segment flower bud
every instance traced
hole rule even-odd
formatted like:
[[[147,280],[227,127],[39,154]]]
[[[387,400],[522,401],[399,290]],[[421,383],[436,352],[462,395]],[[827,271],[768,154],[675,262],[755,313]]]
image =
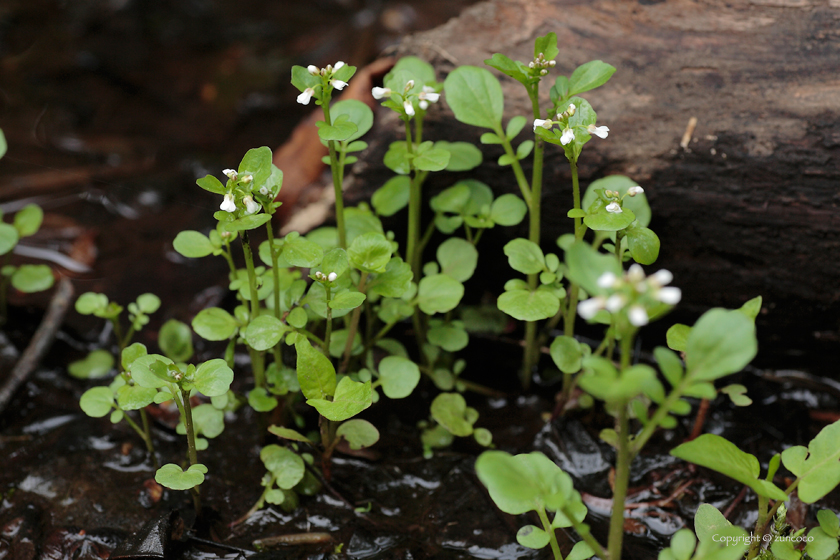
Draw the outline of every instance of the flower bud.
[[[337,274],[334,272],[330,272],[327,278],[330,282],[334,282],[337,278]]]

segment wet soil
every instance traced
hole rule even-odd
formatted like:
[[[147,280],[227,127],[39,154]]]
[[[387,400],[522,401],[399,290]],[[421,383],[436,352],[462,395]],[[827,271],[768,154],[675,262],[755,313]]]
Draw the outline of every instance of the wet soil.
[[[209,228],[218,200],[194,186],[195,177],[234,165],[248,147],[280,144],[302,114],[286,81],[291,64],[324,64],[342,59],[363,65],[405,32],[442,23],[469,1],[379,2],[368,1],[260,2],[85,1],[66,4],[47,0],[11,0],[0,7],[0,122],[11,148],[0,164],[0,204],[7,214],[33,200],[48,211],[43,232],[26,243],[59,252],[83,231],[94,231],[97,259],[92,271],[74,274],[77,293],[99,291],[124,304],[151,290],[165,303],[137,340],[154,347],[157,328],[169,317],[189,321],[200,308],[224,303],[225,263],[208,260],[186,262],[170,248],[179,230]],[[269,506],[238,526],[230,527],[259,498],[262,469],[258,450],[267,441],[253,412],[245,408],[228,416],[225,431],[202,456],[210,471],[202,492],[207,511],[194,536],[232,547],[226,549],[174,534],[165,558],[252,558],[253,541],[279,535],[326,532],[328,542],[288,545],[259,558],[548,558],[547,551],[532,551],[515,544],[516,529],[535,520],[498,513],[473,473],[472,465],[480,447],[466,439],[424,460],[415,423],[426,418],[432,387],[423,386],[408,402],[382,403],[363,415],[382,430],[375,460],[338,454],[333,465],[333,490],[304,498],[293,513]],[[142,444],[126,426],[84,416],[77,399],[90,385],[67,376],[66,363],[105,343],[110,333],[97,321],[70,313],[47,359],[0,417],[0,558],[105,558],[129,535],[177,510],[192,525],[191,502],[185,492],[159,491]],[[507,398],[467,397],[499,448],[512,452],[543,451],[571,474],[590,507],[595,534],[603,537],[609,508],[611,451],[596,435],[612,421],[598,412],[580,412],[546,425],[542,417],[553,409],[554,388],[546,384],[527,396],[518,395],[512,383],[519,358],[516,345],[475,337],[465,377],[506,392]],[[651,558],[669,535],[689,522],[700,502],[711,502],[723,510],[735,503],[732,521],[749,527],[755,500],[729,481],[678,462],[666,453],[691,431],[688,420],[679,429],[659,437],[635,464],[628,523],[627,558]],[[741,410],[719,399],[714,403],[706,430],[726,436],[765,461],[786,446],[806,443],[838,409],[838,392],[831,380],[755,369],[740,375],[756,404]],[[4,377],[36,328],[49,294],[29,297],[14,294],[12,314],[0,340],[0,380]],[[184,438],[156,422],[154,432],[162,462],[181,462]],[[214,357],[213,350],[196,341],[198,356]],[[798,508],[803,521],[812,520],[813,510]],[[836,492],[824,504],[837,510]]]

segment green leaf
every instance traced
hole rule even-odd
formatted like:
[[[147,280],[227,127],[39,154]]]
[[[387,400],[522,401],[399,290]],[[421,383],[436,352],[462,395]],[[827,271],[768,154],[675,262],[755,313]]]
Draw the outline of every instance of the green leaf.
[[[285,333],[288,329],[279,319],[272,315],[263,314],[251,321],[243,332],[244,337],[250,347],[258,351],[264,351],[274,347],[282,338]]]
[[[357,450],[369,447],[373,445],[378,441],[380,436],[379,432],[375,426],[366,420],[360,419],[351,419],[341,424],[336,431],[336,435],[345,439],[348,443],[351,449]]]
[[[430,408],[430,412],[433,418],[442,426],[454,435],[463,437],[471,435],[473,431],[473,423],[467,420],[468,413],[466,403],[463,396],[458,393],[442,393],[433,400]]]
[[[689,560],[693,554],[697,541],[697,540],[693,532],[687,529],[681,529],[672,536],[670,544],[671,553],[675,560]]]
[[[333,421],[342,421],[352,417],[369,407],[372,403],[372,390],[370,381],[363,383],[354,381],[349,377],[343,377],[336,387],[334,396],[332,401],[316,398],[307,400],[307,404],[314,407],[324,417]]]
[[[99,418],[109,414],[114,405],[114,398],[112,390],[107,387],[94,387],[85,392],[80,399],[80,407],[89,417]]]
[[[158,392],[156,389],[143,387],[136,385],[122,385],[117,391],[117,401],[120,409],[124,411],[137,410],[144,408],[155,401],[154,399]]]
[[[595,231],[618,231],[626,228],[636,219],[634,214],[628,208],[624,208],[618,213],[609,212],[604,208],[602,208],[595,213],[587,214],[583,220],[586,226]]]
[[[209,238],[200,232],[189,230],[179,232],[173,242],[173,246],[176,251],[183,256],[189,258],[200,258],[212,254],[215,248]]]
[[[393,74],[397,72],[404,72],[410,74],[412,78],[416,81],[415,87],[418,88],[423,85],[431,85],[435,83],[436,77],[434,68],[427,62],[415,56],[405,56],[400,58],[386,77],[386,81]],[[398,86],[402,88],[404,82]]]
[[[738,384],[732,384],[720,389],[720,392],[729,396],[733,404],[737,406],[749,406],[753,401],[746,395],[747,388],[745,386]]]
[[[674,353],[663,347],[656,347],[654,351],[654,355],[664,376],[672,387],[677,387],[683,377],[683,368],[680,358]]]
[[[204,309],[198,313],[192,322],[192,328],[198,335],[207,340],[216,341],[227,340],[235,334],[239,326],[238,321],[226,311],[220,308],[213,307]]]
[[[531,274],[542,272],[545,268],[545,258],[543,253],[539,246],[531,241],[523,238],[517,238],[507,243],[504,247],[504,253],[508,258],[510,266],[514,269],[524,274]]]
[[[462,283],[445,274],[433,274],[420,280],[418,290],[417,304],[424,313],[431,315],[437,313],[445,313],[453,309],[457,306],[464,294],[464,287]]]
[[[541,549],[548,545],[550,538],[548,533],[541,529],[533,525],[526,525],[519,529],[516,536],[517,542],[522,546],[533,549]]]
[[[638,221],[628,227],[626,231],[626,237],[628,240],[628,247],[631,255],[636,262],[645,265],[649,265],[656,261],[658,257],[660,248],[660,241],[657,235],[651,230],[645,227],[636,225]]]
[[[137,357],[131,364],[129,372],[133,380],[141,386],[149,388],[157,388],[165,386],[169,382],[174,382],[173,378],[164,380],[161,376],[156,375],[152,368],[156,368],[159,361],[166,365],[173,364],[172,360],[164,356],[157,354],[148,354]]]
[[[330,107],[330,115],[334,122],[343,115],[347,116],[348,121],[356,127],[356,131],[344,140],[351,141],[358,139],[369,131],[373,124],[373,112],[366,104],[360,101],[352,99],[338,101]]]
[[[13,221],[13,225],[17,230],[20,238],[30,236],[37,232],[41,225],[43,220],[43,211],[37,204],[28,204],[15,214]]]
[[[385,272],[387,265],[391,258],[392,246],[382,233],[372,232],[357,236],[353,241],[347,251],[349,259],[353,266],[362,271],[370,273],[378,273]]]
[[[272,172],[272,162],[273,154],[271,149],[266,146],[257,148],[249,149],[243,157],[238,168],[238,176],[240,179],[248,174],[253,175],[252,186],[257,187],[262,186],[270,176]]]
[[[668,347],[676,351],[685,352],[689,335],[691,331],[691,327],[683,324],[673,324],[668,330],[666,334],[666,339]]]
[[[357,125],[349,121],[347,115],[344,116],[334,119],[332,125],[328,125],[322,121],[318,121],[318,134],[323,143],[330,141],[335,141],[337,142],[350,140],[359,137]]]
[[[451,324],[434,326],[427,331],[427,340],[431,343],[449,352],[456,352],[466,347],[469,341],[469,336],[467,332],[464,328],[455,326]]]
[[[817,517],[820,527],[824,533],[830,537],[837,539],[840,535],[840,520],[836,514],[830,510],[821,510],[817,513]]]
[[[553,60],[560,52],[557,46],[557,38],[555,32],[551,32],[544,36],[539,37],[535,40],[534,55],[536,59],[541,53],[545,60]]]
[[[8,148],[6,139],[1,129],[0,131],[0,158],[2,158],[6,153]]]
[[[359,292],[345,291],[336,295],[329,303],[329,307],[333,309],[354,309],[362,305],[366,298],[365,294]]]
[[[582,65],[575,69],[570,78],[569,83],[569,95],[576,95],[596,88],[607,82],[616,70],[616,68],[599,60],[593,60]]]
[[[434,145],[435,148],[439,148],[447,151],[450,155],[448,162],[446,166],[446,170],[455,172],[466,171],[476,168],[481,164],[483,157],[481,150],[472,143],[464,142],[455,142],[437,141]]]
[[[196,180],[196,184],[203,189],[213,193],[223,195],[227,193],[226,187],[215,177],[211,175],[207,175],[204,177]]]
[[[567,556],[565,560],[586,560],[594,556],[595,552],[585,541],[578,541],[573,547]]]
[[[383,162],[389,169],[400,175],[408,175],[411,170],[411,159],[408,153],[406,142],[402,141],[398,141],[390,144],[389,148],[384,157]]]
[[[572,374],[578,372],[582,366],[583,352],[580,344],[575,338],[568,336],[558,336],[552,343],[550,347],[550,355],[560,371],[566,374]]]
[[[415,169],[423,171],[439,171],[447,168],[450,158],[450,154],[447,150],[435,147],[431,149],[424,151],[415,157],[413,161]]]
[[[491,129],[499,134],[501,133],[501,122],[504,106],[504,100],[501,87],[497,79],[487,70],[472,66],[461,66],[452,71],[447,77],[444,83],[447,102],[454,114],[456,119],[463,123]]]
[[[753,321],[740,312],[721,309],[712,309],[701,316],[690,332],[686,345],[686,363],[688,374],[697,380],[713,380],[741,370],[753,359],[757,352],[757,343]]]
[[[304,460],[298,455],[290,450],[275,444],[271,444],[264,447],[260,453],[260,457],[267,470],[273,474],[276,478],[275,482],[279,488],[288,490],[292,488],[302,480],[305,474],[305,469]]]
[[[25,293],[33,293],[46,290],[53,286],[54,282],[54,278],[51,267],[44,265],[39,265],[23,264],[14,273],[11,278],[11,283],[14,288]]]
[[[158,343],[163,353],[176,362],[186,362],[193,356],[192,334],[189,326],[182,322],[175,319],[169,319],[161,328],[158,335]]]
[[[631,211],[635,215],[638,226],[646,227],[650,224],[651,218],[651,211],[645,194],[641,193],[631,197],[625,195],[631,187],[639,186],[638,183],[628,177],[621,175],[611,175],[592,182],[588,187],[585,193],[581,204],[582,208],[588,208],[595,202],[598,197],[598,190],[610,190],[618,192],[620,197],[624,197],[622,203],[622,207]]]
[[[525,321],[535,321],[549,318],[555,315],[559,309],[560,300],[556,295],[547,290],[538,289],[533,291],[525,289],[516,289],[506,291],[498,297],[497,304],[499,309],[518,320]]]
[[[787,495],[772,483],[765,480],[759,479],[760,467],[758,460],[752,455],[741,451],[736,445],[721,437],[713,434],[703,434],[694,440],[680,445],[671,451],[671,455],[696,464],[712,469],[744,484],[751,488],[758,494],[774,500],[787,500]]]
[[[81,379],[95,379],[107,376],[113,368],[114,364],[114,358],[109,351],[101,349],[90,352],[83,360],[71,362],[68,367],[68,372],[74,377]]]
[[[481,135],[480,140],[481,144],[502,144],[501,138],[497,135],[491,132],[486,132]]]
[[[800,500],[806,503],[814,503],[836,487],[840,482],[840,448],[837,444],[840,439],[840,420],[823,428],[809,444],[807,448],[800,446],[794,446],[782,451],[782,461],[786,468],[800,479],[797,493]]]
[[[624,274],[614,255],[600,254],[587,243],[583,241],[576,241],[566,252],[566,263],[568,267],[567,276],[571,281],[576,283],[591,295],[601,295],[605,290],[598,285],[597,280],[606,272],[610,272],[618,276]]]
[[[287,235],[283,246],[282,257],[291,265],[305,268],[309,268],[317,266],[321,264],[324,254],[323,248],[318,244],[294,233]]]
[[[478,444],[484,447],[490,447],[492,444],[492,433],[485,428],[475,428],[473,434],[474,438]]]
[[[413,275],[410,265],[406,263],[399,257],[392,257],[388,264],[384,273],[378,274],[374,280],[369,284],[368,292],[375,293],[387,297],[392,297],[396,298],[403,297],[411,288],[411,282]]]
[[[158,483],[165,487],[175,490],[188,490],[200,485],[204,480],[204,472],[206,472],[206,467],[202,472],[203,465],[193,465],[184,472],[178,465],[170,463],[163,466],[156,472],[155,479]]]
[[[527,123],[527,119],[523,116],[519,115],[514,117],[509,121],[505,131],[505,136],[510,140],[516,137],[521,131]]]
[[[758,314],[760,313],[762,304],[762,296],[757,296],[744,303],[738,310],[743,313],[748,317],[755,320]]]
[[[259,387],[252,390],[248,393],[248,403],[256,412],[267,412],[272,410],[277,407],[279,403],[277,398],[269,395],[266,389],[262,387]]]
[[[227,393],[233,380],[233,372],[223,359],[213,359],[203,363],[197,367],[193,383],[195,387],[199,392],[208,397],[220,396]]]
[[[695,531],[700,542],[703,543],[714,542],[714,537],[720,534],[721,530],[728,527],[732,527],[732,525],[715,506],[703,502],[699,507],[695,513],[694,522]]]
[[[505,194],[495,199],[491,206],[490,217],[495,223],[504,226],[512,226],[520,223],[527,213],[527,206],[521,198],[513,194]]]
[[[297,354],[297,377],[304,396],[308,399],[323,399],[329,396],[333,396],[336,390],[336,376],[334,367],[328,358],[312,347],[310,343],[304,339],[295,343]]]
[[[147,354],[147,350],[144,344],[138,343],[133,343],[122,350],[121,359],[122,366],[125,371],[129,370],[131,364],[138,358]]]
[[[409,192],[411,180],[408,176],[403,175],[399,175],[390,179],[381,187],[375,191],[371,199],[371,203],[378,215],[385,216],[391,216],[408,205],[410,192]]]
[[[518,160],[522,160],[528,156],[533,149],[534,143],[532,140],[527,140],[518,145],[516,152],[516,156]]]
[[[90,292],[86,292],[80,296],[76,301],[75,306],[76,311],[81,314],[86,315],[101,313],[107,308],[109,302],[107,296],[98,293]]]
[[[412,392],[419,382],[420,378],[420,372],[418,366],[410,360],[399,356],[387,356],[380,361],[379,368],[380,380],[383,391],[388,398],[395,399],[405,398]]]
[[[305,443],[312,444],[313,442],[301,434],[294,430],[279,426],[272,425],[268,429],[269,432],[282,438]]]
[[[477,265],[478,257],[478,252],[473,244],[461,238],[451,237],[445,241],[438,247],[436,255],[437,259],[441,266],[441,272],[450,276],[460,282],[466,282],[473,274]]]
[[[136,301],[137,306],[140,311],[145,314],[150,314],[156,312],[159,308],[161,304],[161,300],[156,295],[149,293],[139,295]],[[130,305],[128,310],[131,310]]]
[[[821,527],[811,529],[808,534],[808,541],[805,547],[805,551],[812,560],[828,560],[833,557],[838,551],[838,541],[836,537],[827,534]],[[829,511],[828,513],[837,518],[834,514]]]
[[[11,225],[0,221],[0,255],[4,255],[13,249],[17,245],[19,238],[18,231]]]
[[[262,226],[271,220],[271,216],[268,214],[260,213],[245,216],[235,220],[222,224],[223,230],[233,233],[236,232],[253,230]]]

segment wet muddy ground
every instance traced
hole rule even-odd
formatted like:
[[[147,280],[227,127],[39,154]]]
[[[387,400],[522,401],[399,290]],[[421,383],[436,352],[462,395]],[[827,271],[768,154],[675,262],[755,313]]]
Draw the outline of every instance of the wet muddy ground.
[[[47,211],[44,229],[29,244],[61,253],[84,232],[91,232],[97,259],[91,271],[73,273],[76,292],[99,291],[124,304],[149,290],[159,295],[165,304],[137,340],[153,347],[158,326],[171,317],[188,322],[200,308],[223,302],[225,269],[223,261],[186,262],[170,248],[179,230],[209,227],[218,200],[194,186],[195,177],[234,165],[248,147],[280,144],[303,115],[287,80],[291,64],[323,64],[343,59],[362,66],[406,32],[442,23],[469,1],[388,2],[323,0],[314,2],[96,1],[64,3],[42,0],[11,0],[0,6],[0,123],[11,148],[0,164],[0,205],[6,214],[35,201]],[[514,542],[517,527],[534,520],[516,519],[498,512],[473,474],[472,465],[480,447],[465,440],[424,460],[415,423],[426,418],[432,387],[424,387],[407,403],[375,406],[364,415],[382,430],[374,459],[340,455],[334,461],[333,489],[304,499],[291,514],[270,506],[236,527],[229,526],[257,501],[263,470],[257,453],[266,440],[253,411],[243,408],[228,419],[225,432],[201,455],[211,472],[201,490],[209,513],[192,536],[175,530],[165,558],[233,558],[251,555],[253,540],[300,533],[329,533],[328,542],[286,545],[260,558],[330,558],[341,544],[341,558],[547,558],[549,553],[526,550]],[[174,508],[192,522],[187,493],[158,490],[141,441],[125,426],[86,417],[78,408],[78,397],[91,385],[68,377],[65,365],[108,339],[99,322],[70,311],[48,358],[0,415],[0,558],[105,558],[131,534],[153,521],[167,521]],[[611,419],[595,412],[582,412],[546,425],[541,417],[552,410],[554,389],[543,385],[533,395],[519,396],[511,382],[519,358],[516,345],[478,339],[465,376],[508,393],[505,398],[467,397],[482,415],[477,425],[491,429],[497,446],[510,452],[543,451],[572,474],[589,507],[596,535],[605,535],[611,492],[608,482],[612,451],[596,435]],[[730,519],[744,527],[753,523],[754,499],[730,481],[680,463],[666,453],[691,431],[690,422],[655,440],[634,467],[628,524],[627,558],[647,558],[691,518],[700,502],[711,502],[722,510],[734,505]],[[731,438],[763,461],[789,445],[805,443],[840,410],[840,391],[832,380],[792,373],[755,370],[740,375],[756,404],[740,410],[719,399],[713,406],[706,430]],[[49,296],[18,296],[0,342],[0,381],[8,372],[36,328]],[[163,462],[181,460],[184,439],[161,423],[153,428]],[[199,356],[215,357],[214,350],[196,343]],[[808,522],[808,508],[793,506],[792,511]],[[836,492],[822,505],[838,509]],[[229,548],[203,544],[196,539],[212,540]]]

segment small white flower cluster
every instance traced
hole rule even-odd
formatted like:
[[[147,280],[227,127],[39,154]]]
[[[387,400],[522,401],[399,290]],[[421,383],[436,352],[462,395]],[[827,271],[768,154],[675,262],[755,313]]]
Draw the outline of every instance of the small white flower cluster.
[[[334,271],[326,275],[319,271],[315,272],[315,279],[321,282],[333,282],[337,279],[337,275]]]
[[[568,125],[568,118],[574,115],[577,107],[571,102],[567,110],[556,115],[556,120],[544,119],[535,119],[533,123],[533,129],[535,132],[538,126],[547,129],[551,129],[555,124],[566,125],[560,139],[562,145],[567,145],[575,139],[574,129]],[[597,126],[591,124],[586,127],[586,131],[590,134],[603,139],[608,136],[609,130],[608,126]]]
[[[336,89],[341,90],[348,85],[348,83],[331,77],[334,73],[345,65],[344,61],[339,61],[333,66],[328,64],[325,68],[319,68],[314,65],[307,66],[307,71],[312,75],[327,78],[329,84]],[[306,89],[297,97],[297,102],[304,105],[308,105],[315,92],[314,86]]]
[[[618,277],[611,272],[604,273],[597,281],[598,287],[611,292],[608,296],[596,296],[578,303],[578,314],[586,320],[592,319],[602,308],[614,315],[626,310],[628,323],[636,327],[645,326],[649,321],[647,307],[659,303],[675,305],[681,300],[681,292],[679,288],[666,286],[673,280],[673,275],[667,270],[662,269],[650,276],[646,277],[642,267],[634,263],[622,277]]]
[[[430,103],[435,103],[439,101],[440,95],[434,88],[424,85],[420,93],[416,95],[419,101],[418,106],[424,111],[428,109]],[[410,117],[415,115],[415,110],[411,99],[414,95],[407,95],[410,90],[415,86],[414,80],[409,80],[406,84],[402,93],[403,105],[406,114]],[[377,100],[388,98],[396,92],[386,87],[373,87],[371,91],[373,97]]]
[[[240,179],[237,171],[232,169],[224,169],[223,174],[227,176],[230,181],[237,182],[245,185],[250,184],[253,180],[253,175],[249,174],[243,175]],[[224,199],[220,206],[221,210],[231,213],[235,212],[237,207],[234,194],[231,189],[224,195]],[[251,195],[247,194],[242,198],[242,202],[245,206],[245,215],[253,214],[257,212],[261,209],[261,205],[255,201]],[[260,189],[261,194],[265,189],[267,195],[268,190],[265,186]]]
[[[610,213],[622,213],[623,211],[622,207],[619,201],[621,196],[619,192],[610,190],[605,190],[603,195],[613,200],[606,206],[605,210]],[[643,188],[639,186],[633,186],[628,189],[625,196],[635,197],[637,195],[644,192]]]
[[[557,61],[553,60],[546,60],[544,54],[545,53],[539,53],[534,59],[533,61],[528,64],[529,68],[533,70],[538,70],[540,76],[544,76],[548,74],[548,69],[555,67]]]

